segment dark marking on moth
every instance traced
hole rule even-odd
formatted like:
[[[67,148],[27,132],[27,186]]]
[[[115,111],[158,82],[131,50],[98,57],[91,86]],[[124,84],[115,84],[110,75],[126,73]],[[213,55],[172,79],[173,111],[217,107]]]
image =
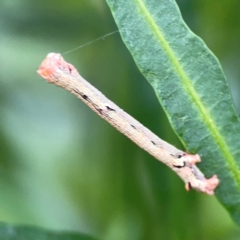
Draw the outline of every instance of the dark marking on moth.
[[[81,96],[83,95],[78,91],[78,90],[73,88],[72,91],[73,91],[77,94]]]
[[[85,100],[89,102],[91,102],[91,101],[88,97],[88,96],[82,93],[77,89],[72,89],[75,93],[79,95]]]
[[[175,165],[173,165],[173,167],[178,168],[182,168],[186,166],[186,164],[187,163],[183,162],[183,166]]]
[[[94,104],[88,96],[82,93],[75,89],[72,90],[77,93],[79,95],[85,100],[91,104],[100,114],[103,114],[103,109],[99,108],[98,105]]]
[[[189,190],[192,189],[191,183],[189,182],[187,183],[188,185]]]
[[[68,69],[71,75],[73,69],[72,68],[72,67],[68,65]]]
[[[83,99],[88,100],[89,100],[88,96],[84,94],[80,96],[84,97],[83,98]]]
[[[129,125],[133,128],[135,129],[137,128],[133,125]]]
[[[153,145],[155,145],[157,144],[153,141],[151,141]]]
[[[102,115],[104,112],[104,110],[100,108],[99,107],[98,105],[93,103],[89,100],[91,99],[86,100],[92,103],[90,104],[92,104],[93,107]]]
[[[95,107],[96,110],[101,114],[103,114],[103,109]]]
[[[82,98],[90,103],[92,103],[93,104],[91,100],[88,96],[84,94],[80,94]]]
[[[106,106],[107,110],[111,111],[115,111],[117,110],[110,108],[112,107]]]
[[[170,153],[171,156],[179,159],[183,157],[185,155],[181,154],[178,154],[178,155]]]

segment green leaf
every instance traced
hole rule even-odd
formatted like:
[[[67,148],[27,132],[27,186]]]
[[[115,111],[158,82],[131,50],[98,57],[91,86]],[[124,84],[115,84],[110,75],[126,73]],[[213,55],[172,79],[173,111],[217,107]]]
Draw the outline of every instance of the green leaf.
[[[42,230],[37,228],[22,226],[17,226],[10,224],[5,224],[1,223],[0,226],[0,239],[3,240],[95,240],[97,239],[86,235],[77,233],[57,232],[53,232]]]
[[[142,73],[150,83],[166,113],[173,128],[189,153],[199,153],[202,157],[201,169],[207,177],[217,174],[221,182],[216,191],[216,195],[238,224],[240,224],[240,173],[239,169],[240,153],[240,126],[238,117],[235,111],[227,82],[217,59],[201,39],[191,32],[182,19],[179,9],[174,0],[107,0],[119,29],[124,42],[131,53],[137,65]]]

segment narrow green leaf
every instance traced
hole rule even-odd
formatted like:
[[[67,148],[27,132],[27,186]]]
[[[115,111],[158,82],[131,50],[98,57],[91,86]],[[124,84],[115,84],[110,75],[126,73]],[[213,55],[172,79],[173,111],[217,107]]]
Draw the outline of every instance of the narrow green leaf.
[[[179,10],[174,0],[107,0],[124,41],[140,70],[152,86],[171,123],[173,128],[189,153],[198,153],[203,157],[200,167],[207,177],[217,174],[221,182],[215,194],[230,212],[235,220],[240,224],[240,173],[239,169],[240,163],[240,126],[239,119],[235,111],[226,80],[218,61],[201,39],[191,32],[183,21]]]
[[[57,232],[42,230],[38,228],[32,227],[20,226],[16,226],[11,224],[7,224],[1,223],[0,226],[0,239],[3,240],[95,240],[97,239],[83,234],[77,233]]]

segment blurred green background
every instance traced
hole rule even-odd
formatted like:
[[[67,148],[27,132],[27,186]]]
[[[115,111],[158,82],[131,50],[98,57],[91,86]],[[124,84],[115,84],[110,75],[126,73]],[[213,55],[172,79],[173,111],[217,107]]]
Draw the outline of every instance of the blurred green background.
[[[240,230],[232,221],[215,197],[210,197],[193,191],[186,192],[182,181],[165,166],[154,159],[101,119],[79,100],[67,92],[47,83],[37,75],[36,70],[49,51],[62,53],[117,29],[105,0],[44,0],[40,1],[22,0],[0,0],[0,186],[0,221],[44,227],[47,229],[82,232],[108,240],[177,239],[239,239]],[[76,67],[83,76],[112,100],[162,138],[182,149],[182,147],[171,129],[152,89],[140,73],[118,33],[64,56],[65,59]],[[240,113],[240,43],[240,0],[216,0],[209,1],[199,0],[179,0],[178,3],[184,19],[192,30],[203,39],[220,60],[228,79],[236,108]]]

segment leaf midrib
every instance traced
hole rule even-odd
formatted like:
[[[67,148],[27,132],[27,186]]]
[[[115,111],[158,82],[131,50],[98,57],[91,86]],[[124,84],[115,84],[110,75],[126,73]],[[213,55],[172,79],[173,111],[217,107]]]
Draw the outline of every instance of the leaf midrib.
[[[211,133],[214,140],[219,147],[223,154],[226,160],[229,169],[232,173],[238,188],[240,191],[240,172],[233,156],[225,140],[221,134],[214,120],[209,112],[202,102],[198,94],[192,85],[191,81],[182,67],[178,61],[176,55],[164,37],[164,35],[161,30],[156,23],[148,10],[145,4],[142,0],[135,0],[139,7],[143,15],[153,30],[158,41],[160,42],[169,58],[175,68],[176,73],[178,74],[184,86],[186,91],[196,105],[200,113],[203,120]]]

